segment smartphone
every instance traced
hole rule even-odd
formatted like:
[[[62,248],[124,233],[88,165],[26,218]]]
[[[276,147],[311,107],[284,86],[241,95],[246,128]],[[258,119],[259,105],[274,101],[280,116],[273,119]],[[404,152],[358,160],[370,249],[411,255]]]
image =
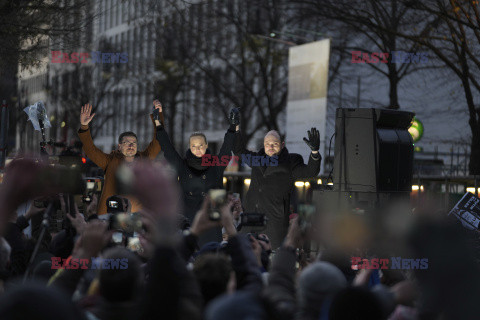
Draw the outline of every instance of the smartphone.
[[[316,207],[314,205],[304,204],[299,204],[298,207],[298,223],[302,232],[304,233],[311,227],[311,223],[314,215],[316,211]]]
[[[112,238],[112,242],[118,245],[121,245],[123,242],[123,233],[121,232],[115,232],[114,234],[113,232]]]
[[[110,221],[109,228],[112,230],[121,230],[126,233],[141,232],[143,228],[143,225],[141,221],[139,213],[135,212],[136,213],[118,213],[110,215]]]
[[[138,236],[133,236],[135,237],[129,237],[128,240],[127,246],[126,248],[133,252],[139,252],[139,253],[143,252],[143,249],[140,243]]]
[[[208,194],[210,199],[211,199],[211,204],[209,207],[208,215],[210,220],[215,221],[219,221],[221,216],[220,211],[220,207],[227,203],[227,194],[226,190],[222,189],[211,189]]]

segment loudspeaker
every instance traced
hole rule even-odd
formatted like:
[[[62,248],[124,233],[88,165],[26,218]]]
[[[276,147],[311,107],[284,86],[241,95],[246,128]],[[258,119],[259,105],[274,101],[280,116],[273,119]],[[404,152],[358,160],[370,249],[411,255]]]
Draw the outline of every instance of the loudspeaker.
[[[412,112],[377,109],[372,108],[352,109],[338,108],[336,112],[335,133],[336,131],[333,182],[335,191],[353,193],[410,193],[413,173],[413,141],[408,129],[414,116]]]

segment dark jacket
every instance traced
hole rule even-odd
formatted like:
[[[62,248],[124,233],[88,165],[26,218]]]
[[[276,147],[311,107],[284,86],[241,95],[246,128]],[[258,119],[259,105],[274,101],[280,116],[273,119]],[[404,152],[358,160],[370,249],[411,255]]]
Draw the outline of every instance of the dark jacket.
[[[309,160],[307,165],[304,164],[303,157],[298,154],[290,154],[286,148],[283,148],[278,157],[278,166],[253,166],[251,173],[251,183],[243,204],[246,213],[256,212],[266,214],[268,218],[266,232],[272,244],[272,248],[275,249],[280,246],[287,232],[291,193],[293,189],[295,180],[303,178],[311,178],[317,176],[320,170],[321,155],[317,154],[318,158],[314,158],[313,154],[310,154]],[[235,142],[234,151],[235,155],[248,154],[252,156],[266,156],[265,152],[263,147],[259,152],[253,152],[246,149],[240,133],[238,133]],[[247,227],[241,231],[248,231]]]
[[[79,137],[83,145],[83,149],[86,155],[90,159],[105,172],[104,184],[100,198],[98,202],[97,213],[99,215],[106,214],[107,210],[106,201],[109,197],[117,194],[115,182],[115,174],[117,169],[124,161],[124,156],[120,151],[116,150],[108,154],[105,153],[96,147],[93,142],[90,131],[89,126],[81,126],[78,132]],[[144,151],[140,151],[134,156],[137,158],[145,158],[154,159],[160,151],[160,146],[154,137],[152,140]],[[131,210],[133,212],[140,210],[140,203],[132,197],[128,197],[132,205]],[[163,124],[163,114],[160,112],[161,121]],[[150,116],[153,123],[153,118],[150,114]]]
[[[171,142],[167,133],[164,129],[157,130],[157,139],[164,153],[165,158],[175,169],[179,178],[179,182],[183,192],[184,204],[184,215],[192,222],[196,213],[200,208],[204,198],[210,189],[223,189],[223,173],[226,168],[225,166],[207,166],[194,168],[189,164],[196,161],[201,164],[201,159],[193,155],[189,148],[184,159],[176,151]],[[235,133],[231,131],[227,131],[225,135],[223,144],[217,157],[225,155],[231,155],[235,137]],[[210,154],[210,150],[207,148],[207,154]],[[221,241],[220,237],[217,241]]]

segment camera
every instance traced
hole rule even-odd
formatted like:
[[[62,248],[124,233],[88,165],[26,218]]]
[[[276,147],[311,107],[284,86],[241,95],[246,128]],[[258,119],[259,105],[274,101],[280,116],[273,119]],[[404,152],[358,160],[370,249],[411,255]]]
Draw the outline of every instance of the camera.
[[[130,203],[128,199],[117,195],[116,195],[109,197],[106,201],[107,209],[107,213],[112,213],[112,214],[129,212],[130,207]]]
[[[117,209],[119,207],[119,203],[116,201],[108,201],[108,207],[115,209]]]
[[[85,193],[83,194],[82,201],[84,203],[91,203],[92,199],[95,194],[100,194],[102,189],[101,179],[95,178],[87,178],[85,182]]]
[[[219,212],[220,208],[221,207],[227,203],[227,194],[226,190],[222,189],[211,189],[208,194],[211,201],[211,206],[209,206],[209,208],[208,215],[210,220],[215,221],[219,221],[221,217],[220,210]]]

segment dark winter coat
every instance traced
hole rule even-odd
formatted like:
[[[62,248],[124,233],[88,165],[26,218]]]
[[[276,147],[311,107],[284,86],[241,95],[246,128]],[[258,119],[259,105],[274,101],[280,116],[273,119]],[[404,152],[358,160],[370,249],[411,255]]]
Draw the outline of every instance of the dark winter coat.
[[[317,154],[317,159],[311,153],[307,165],[304,164],[303,157],[298,154],[290,154],[286,148],[283,148],[278,157],[278,166],[253,166],[251,173],[251,183],[243,204],[246,213],[265,213],[268,219],[265,234],[267,234],[272,244],[272,248],[275,249],[280,246],[287,232],[291,193],[294,187],[294,182],[298,179],[316,177],[320,170],[321,155]],[[235,155],[248,154],[252,156],[266,156],[264,148],[257,152],[248,151],[245,147],[241,135],[237,133],[234,149]]]
[[[223,189],[223,174],[226,166],[216,166],[192,167],[190,163],[195,162],[201,165],[201,159],[192,154],[189,148],[184,159],[176,151],[171,142],[167,133],[164,129],[157,130],[157,139],[164,153],[165,158],[175,169],[179,178],[179,182],[183,192],[184,206],[183,214],[192,222],[196,213],[200,208],[204,198],[210,189]],[[231,155],[235,137],[235,133],[231,131],[227,131],[225,135],[223,144],[218,155],[219,158],[225,155]],[[219,238],[215,241],[221,241],[221,233],[218,233]],[[208,148],[206,154],[212,154]],[[202,245],[205,241],[200,241]]]

